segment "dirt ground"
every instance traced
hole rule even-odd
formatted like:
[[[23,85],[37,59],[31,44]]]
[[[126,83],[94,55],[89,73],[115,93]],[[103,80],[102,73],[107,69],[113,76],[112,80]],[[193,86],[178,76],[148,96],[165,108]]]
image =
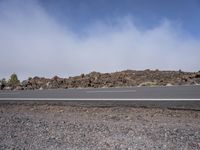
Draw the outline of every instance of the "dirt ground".
[[[196,150],[200,149],[200,111],[184,110],[175,110],[152,108],[117,107],[78,107],[55,105],[4,105],[0,105],[0,150],[18,149],[37,150],[41,149],[56,150],[92,150],[97,149],[102,150],[119,149],[130,150],[135,149],[139,150],[160,149],[167,149]]]

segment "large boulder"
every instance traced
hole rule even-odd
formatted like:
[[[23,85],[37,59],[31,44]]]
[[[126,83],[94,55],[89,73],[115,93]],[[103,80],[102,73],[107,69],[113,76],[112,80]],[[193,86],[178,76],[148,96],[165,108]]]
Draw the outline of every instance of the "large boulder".
[[[24,90],[23,86],[19,85],[17,86],[16,86],[14,90]]]
[[[50,80],[50,81],[45,84],[50,88],[59,88],[63,87],[64,81],[64,79],[57,76],[55,76],[51,79]]]
[[[12,87],[8,86],[6,86],[6,88],[5,86],[3,90],[13,90]]]

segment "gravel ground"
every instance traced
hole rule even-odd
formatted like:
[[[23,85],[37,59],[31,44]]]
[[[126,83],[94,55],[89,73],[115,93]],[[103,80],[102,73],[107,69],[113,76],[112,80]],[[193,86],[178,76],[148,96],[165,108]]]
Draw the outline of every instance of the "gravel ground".
[[[165,149],[200,150],[200,111],[184,110],[175,110],[152,108],[117,107],[77,107],[53,105],[0,105],[0,150],[15,149],[29,149],[36,150],[34,149],[63,150],[71,150],[75,149],[80,150],[109,149],[124,149],[128,150],[135,149]]]

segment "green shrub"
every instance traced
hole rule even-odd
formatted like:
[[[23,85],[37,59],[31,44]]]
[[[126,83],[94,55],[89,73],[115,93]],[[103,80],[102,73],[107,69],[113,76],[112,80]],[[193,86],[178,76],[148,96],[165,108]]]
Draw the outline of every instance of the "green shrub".
[[[8,82],[9,86],[17,86],[20,82],[18,79],[17,75],[14,73],[10,76],[10,78]]]

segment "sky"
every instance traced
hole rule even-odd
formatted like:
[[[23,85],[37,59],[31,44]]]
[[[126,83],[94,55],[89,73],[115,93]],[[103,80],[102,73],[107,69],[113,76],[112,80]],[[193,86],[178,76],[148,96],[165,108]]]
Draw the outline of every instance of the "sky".
[[[100,72],[114,72],[128,69],[137,70],[152,69],[167,70],[200,71],[200,0],[173,0],[173,1],[159,0],[83,0],[0,0],[0,78],[4,77],[8,78],[12,73],[16,73],[20,79],[25,79],[31,76],[50,77],[57,75],[63,77],[67,77],[95,71]]]

